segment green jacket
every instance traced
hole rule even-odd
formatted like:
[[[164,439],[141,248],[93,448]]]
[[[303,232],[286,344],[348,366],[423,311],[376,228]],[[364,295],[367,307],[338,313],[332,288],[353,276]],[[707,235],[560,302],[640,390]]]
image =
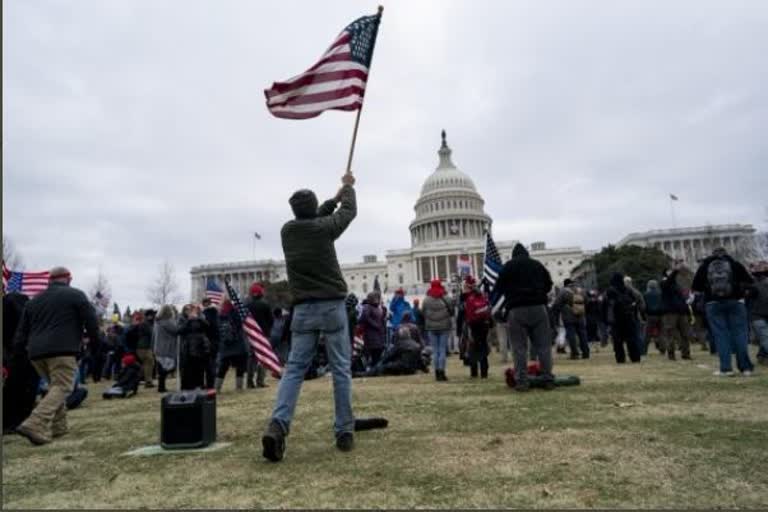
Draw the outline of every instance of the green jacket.
[[[347,294],[347,288],[337,258],[334,243],[346,229],[357,214],[356,198],[354,187],[344,186],[341,193],[340,207],[336,211],[336,202],[332,200],[327,201],[319,208],[317,217],[309,219],[297,219],[287,222],[280,231],[286,263],[290,291],[295,304],[313,300],[344,299]]]

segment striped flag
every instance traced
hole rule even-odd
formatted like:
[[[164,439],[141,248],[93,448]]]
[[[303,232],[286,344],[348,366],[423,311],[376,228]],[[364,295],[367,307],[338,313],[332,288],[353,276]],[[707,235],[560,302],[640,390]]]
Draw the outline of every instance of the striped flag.
[[[270,370],[275,377],[279,378],[282,373],[282,369],[279,359],[272,349],[270,341],[264,334],[261,328],[243,304],[236,291],[230,284],[228,280],[225,280],[225,285],[230,298],[243,324],[243,329],[250,345],[258,362],[265,368]]]
[[[210,298],[213,304],[220,307],[224,297],[224,293],[221,287],[216,283],[214,279],[209,277],[206,284],[205,297]]]
[[[37,272],[15,271],[9,270],[3,261],[3,286],[6,293],[19,292],[30,297],[33,297],[48,288],[49,283],[49,271]]]
[[[293,119],[303,119],[315,117],[327,110],[338,110],[353,111],[361,108],[381,16],[379,14],[359,18],[346,27],[317,62],[305,72],[283,82],[275,82],[270,89],[265,90],[267,108],[275,117]]]
[[[502,267],[502,262],[497,248],[490,232],[486,232],[486,243],[483,273],[483,282],[491,303],[493,312],[496,312],[503,305],[504,299],[504,295],[496,292],[495,287],[497,279]]]

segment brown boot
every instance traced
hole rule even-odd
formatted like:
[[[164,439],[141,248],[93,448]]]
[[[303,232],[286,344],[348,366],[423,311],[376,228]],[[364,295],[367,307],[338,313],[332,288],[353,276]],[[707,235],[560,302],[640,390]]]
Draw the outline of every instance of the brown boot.
[[[23,424],[16,428],[16,432],[20,435],[28,439],[32,444],[37,446],[46,444],[51,442],[51,438],[45,436],[26,426]]]

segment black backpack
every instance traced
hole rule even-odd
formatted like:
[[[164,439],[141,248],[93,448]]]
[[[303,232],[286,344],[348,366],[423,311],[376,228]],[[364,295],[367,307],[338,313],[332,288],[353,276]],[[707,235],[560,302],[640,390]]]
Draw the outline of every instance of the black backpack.
[[[716,298],[725,298],[730,297],[733,293],[733,269],[730,261],[726,258],[721,257],[712,260],[707,269],[707,279],[711,295]]]
[[[614,315],[617,320],[627,321],[635,318],[637,305],[634,296],[627,290],[624,291],[616,290],[616,296],[614,300]]]

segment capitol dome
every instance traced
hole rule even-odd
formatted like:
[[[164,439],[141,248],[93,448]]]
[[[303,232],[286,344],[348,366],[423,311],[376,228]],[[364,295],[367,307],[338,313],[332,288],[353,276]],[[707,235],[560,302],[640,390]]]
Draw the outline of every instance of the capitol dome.
[[[478,193],[474,183],[470,177],[455,166],[451,158],[452,151],[446,141],[446,134],[443,129],[441,146],[438,151],[439,161],[437,168],[423,184],[420,196],[414,207],[416,216],[410,226],[413,247],[452,244],[456,242],[473,242],[484,237],[485,231],[490,227],[491,219],[484,211],[484,201]]]

